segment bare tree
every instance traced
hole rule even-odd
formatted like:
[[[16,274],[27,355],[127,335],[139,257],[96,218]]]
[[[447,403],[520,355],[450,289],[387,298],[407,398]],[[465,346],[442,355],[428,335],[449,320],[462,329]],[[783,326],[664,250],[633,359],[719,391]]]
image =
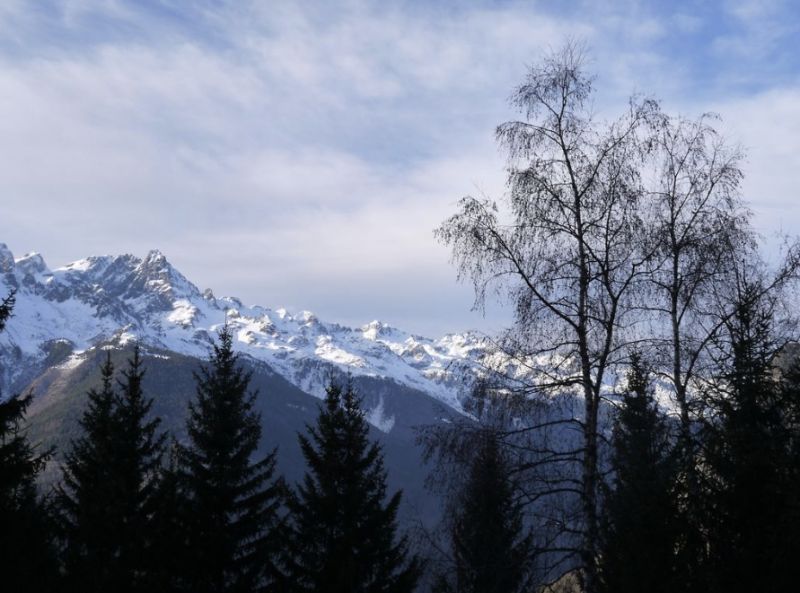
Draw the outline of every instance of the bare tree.
[[[664,336],[658,343],[666,376],[673,386],[675,399],[680,413],[682,431],[689,431],[691,408],[689,398],[692,380],[703,371],[703,354],[719,328],[720,322],[714,306],[718,287],[729,283],[731,270],[743,253],[754,246],[754,237],[749,225],[749,215],[739,195],[739,185],[743,176],[740,167],[742,155],[738,148],[729,148],[709,123],[711,116],[705,115],[696,121],[664,117],[654,138],[658,146],[653,161],[656,167],[649,201],[648,236],[656,245],[650,278],[653,287],[646,304],[650,312],[655,312],[655,322],[664,329],[655,333]]]
[[[699,490],[696,419],[703,415],[704,405],[696,384],[709,374],[709,353],[729,314],[726,307],[720,308],[720,295],[731,282],[731,273],[745,253],[754,251],[755,239],[749,224],[749,213],[745,208],[739,193],[742,152],[737,148],[728,146],[711,124],[713,117],[705,114],[697,121],[663,116],[654,136],[655,148],[651,162],[651,188],[645,214],[648,231],[642,238],[650,243],[655,254],[649,276],[650,288],[642,308],[648,313],[661,377],[671,383],[674,403],[679,415],[678,449],[680,453],[681,480],[677,484],[682,527],[678,553],[683,557],[682,568],[687,586],[699,579],[703,553],[700,518],[697,514]]]
[[[640,215],[642,195],[641,163],[652,146],[650,135],[661,114],[655,101],[632,98],[623,116],[607,125],[598,121],[591,109],[592,80],[584,73],[582,50],[572,43],[529,70],[526,82],[517,89],[511,99],[525,119],[502,124],[496,132],[509,157],[508,197],[502,210],[493,202],[467,197],[460,202],[460,210],[437,230],[437,237],[450,246],[461,277],[472,278],[479,305],[491,288],[511,296],[517,311],[510,337],[516,357],[534,369],[537,389],[552,393],[574,390],[584,401],[580,417],[567,419],[581,427],[581,449],[570,454],[580,462],[579,493],[581,513],[579,525],[571,527],[581,532],[579,556],[584,591],[596,592],[596,558],[598,542],[597,498],[600,473],[598,462],[598,419],[603,391],[633,333],[637,309],[633,306],[646,275],[652,254],[640,249],[644,223]]]
[[[696,514],[699,491],[697,427],[707,408],[700,386],[714,374],[720,334],[736,312],[734,291],[740,282],[739,275],[744,265],[768,268],[759,258],[757,239],[750,223],[750,215],[740,195],[742,150],[728,144],[712,126],[715,116],[707,114],[695,120],[662,116],[653,136],[654,148],[647,176],[651,185],[643,214],[648,231],[642,238],[651,245],[646,250],[654,253],[649,274],[650,289],[642,307],[648,314],[661,376],[671,384],[675,407],[679,415],[678,445],[681,452],[682,479],[678,483],[684,527],[680,553],[686,558],[682,565],[689,567],[701,561],[704,547]],[[790,246],[780,266],[758,286],[764,296],[781,294],[796,276],[799,261],[796,246]]]

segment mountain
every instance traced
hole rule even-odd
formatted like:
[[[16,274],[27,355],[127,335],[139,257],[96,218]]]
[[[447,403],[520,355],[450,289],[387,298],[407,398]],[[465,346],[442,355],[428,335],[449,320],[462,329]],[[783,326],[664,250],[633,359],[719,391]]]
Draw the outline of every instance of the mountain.
[[[15,362],[3,367],[0,386],[5,391],[31,380],[22,370],[58,364],[67,366],[79,364],[90,350],[103,343],[122,346],[136,339],[146,346],[200,358],[206,357],[215,332],[227,321],[236,338],[236,348],[248,358],[265,363],[285,379],[307,393],[320,397],[330,372],[346,372],[355,377],[380,378],[427,394],[449,407],[460,411],[459,399],[489,348],[485,339],[475,333],[452,334],[433,340],[405,332],[376,320],[356,329],[322,321],[309,311],[291,313],[286,310],[245,305],[235,297],[216,298],[210,290],[201,291],[172,266],[160,251],[152,250],[142,259],[129,255],[90,257],[51,271],[39,254],[33,253],[15,259],[8,247],[0,242],[0,295],[13,288],[18,290],[13,322],[0,337],[0,349]],[[371,423],[387,431],[391,429],[391,417],[381,417],[374,408]]]
[[[383,443],[392,486],[405,489],[404,518],[430,520],[436,515],[436,503],[424,490],[425,471],[416,444],[417,427],[448,421],[462,414],[461,403],[491,346],[486,339],[474,333],[454,334],[435,339],[413,335],[376,320],[356,329],[320,320],[312,313],[245,305],[235,297],[216,298],[210,290],[201,291],[154,249],[143,258],[130,255],[88,257],[52,271],[39,254],[31,253],[16,259],[6,245],[0,243],[0,295],[16,290],[14,314],[0,338],[0,395],[31,389],[36,397],[30,411],[30,434],[34,440],[64,451],[77,432],[87,390],[99,382],[98,370],[106,351],[110,351],[120,369],[134,340],[144,349],[146,369],[145,387],[165,428],[181,439],[187,403],[194,393],[193,374],[208,354],[216,332],[225,322],[233,329],[236,349],[252,372],[264,429],[263,452],[278,445],[281,469],[291,481],[302,476],[303,466],[295,435],[315,419],[318,403],[330,378],[350,376],[360,394],[375,437]],[[59,473],[58,455],[46,479],[57,480]]]

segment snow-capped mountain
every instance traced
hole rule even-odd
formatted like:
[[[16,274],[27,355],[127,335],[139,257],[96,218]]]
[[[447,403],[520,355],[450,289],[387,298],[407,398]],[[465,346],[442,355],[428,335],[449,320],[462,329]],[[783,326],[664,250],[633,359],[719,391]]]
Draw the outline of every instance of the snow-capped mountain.
[[[39,254],[32,253],[16,259],[5,244],[0,243],[0,296],[17,289],[13,320],[0,336],[0,350],[21,364],[6,364],[0,385],[5,393],[24,382],[18,370],[53,358],[54,347],[60,354],[59,366],[78,365],[91,350],[106,343],[124,344],[135,339],[147,347],[204,359],[215,333],[226,321],[234,332],[236,348],[245,355],[263,363],[301,390],[319,397],[332,370],[348,372],[354,377],[381,378],[424,393],[459,411],[459,400],[490,347],[484,338],[474,333],[452,334],[435,340],[413,335],[375,320],[357,329],[326,322],[307,311],[292,313],[286,310],[245,305],[235,297],[216,298],[210,290],[201,291],[168,262],[158,250],[150,251],[143,259],[130,255],[91,257],[51,270]],[[385,422],[376,416],[372,423],[386,430]]]

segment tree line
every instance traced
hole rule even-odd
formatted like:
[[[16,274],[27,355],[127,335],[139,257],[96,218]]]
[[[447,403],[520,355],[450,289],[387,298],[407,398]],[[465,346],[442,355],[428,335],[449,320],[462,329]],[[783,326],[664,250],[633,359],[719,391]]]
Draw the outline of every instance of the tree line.
[[[297,438],[308,467],[302,482],[292,487],[276,473],[277,449],[260,458],[256,454],[261,436],[261,417],[253,409],[256,393],[249,391],[250,374],[243,369],[234,351],[228,327],[221,329],[211,357],[196,375],[196,395],[189,405],[186,442],[170,441],[150,412],[153,400],[141,390],[145,371],[139,346],[118,374],[108,352],[98,387],[89,391],[85,410],[80,421],[81,435],[71,443],[63,464],[63,478],[52,494],[42,496],[35,481],[54,451],[37,452],[25,434],[24,415],[33,395],[15,395],[0,403],[0,570],[5,591],[154,592],[383,592],[402,593],[414,590],[421,574],[421,560],[411,553],[408,538],[398,533],[396,517],[402,493],[388,495],[381,446],[370,440],[360,401],[351,384],[330,384],[316,423]],[[1,302],[0,331],[13,309],[13,294]]]

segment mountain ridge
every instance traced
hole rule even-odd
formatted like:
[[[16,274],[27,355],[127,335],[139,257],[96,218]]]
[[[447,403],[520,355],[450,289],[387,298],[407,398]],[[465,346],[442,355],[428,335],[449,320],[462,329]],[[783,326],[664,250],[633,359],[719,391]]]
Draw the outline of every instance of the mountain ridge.
[[[489,339],[474,332],[446,335],[436,340],[412,334],[376,320],[355,328],[321,320],[309,311],[291,312],[282,308],[272,309],[256,305],[248,306],[236,297],[215,297],[210,289],[201,291],[154,248],[141,258],[130,254],[91,256],[51,270],[42,256],[34,251],[16,259],[8,246],[0,242],[0,295],[16,289],[14,319],[0,336],[0,348],[9,362],[0,371],[0,384],[3,394],[26,383],[18,368],[49,364],[78,365],[89,350],[109,344],[123,346],[136,339],[144,346],[204,359],[209,351],[215,332],[226,322],[234,332],[236,350],[254,360],[263,362],[286,380],[311,395],[321,398],[330,376],[339,374],[384,379],[427,394],[454,410],[462,412],[461,401],[490,351]],[[367,410],[371,423],[382,430],[391,430],[392,421],[377,410]]]

